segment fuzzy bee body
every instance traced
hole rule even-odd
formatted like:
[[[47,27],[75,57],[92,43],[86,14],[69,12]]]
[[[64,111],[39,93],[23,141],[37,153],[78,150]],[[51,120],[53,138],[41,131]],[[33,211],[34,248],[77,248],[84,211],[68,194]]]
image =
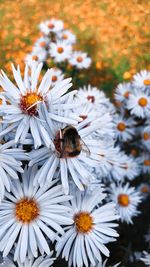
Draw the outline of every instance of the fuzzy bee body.
[[[61,137],[62,135],[61,142],[61,152],[60,157],[62,158],[71,157],[75,157],[79,155],[82,149],[81,140],[80,136],[77,131],[75,127],[71,126],[68,126],[61,130]]]

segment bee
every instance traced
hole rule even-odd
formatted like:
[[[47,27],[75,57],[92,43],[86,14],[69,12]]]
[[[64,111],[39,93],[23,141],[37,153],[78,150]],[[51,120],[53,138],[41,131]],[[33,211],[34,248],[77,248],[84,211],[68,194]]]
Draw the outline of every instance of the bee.
[[[54,141],[55,146],[60,158],[65,158],[69,157],[72,158],[77,156],[80,154],[83,147],[82,140],[75,127],[71,126],[66,126],[65,128],[61,129],[59,133],[59,138],[57,134],[57,136],[55,140]]]

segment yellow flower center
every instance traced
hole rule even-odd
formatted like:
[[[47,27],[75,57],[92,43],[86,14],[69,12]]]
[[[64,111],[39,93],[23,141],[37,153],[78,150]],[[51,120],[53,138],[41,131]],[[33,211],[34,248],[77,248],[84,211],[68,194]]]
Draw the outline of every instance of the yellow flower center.
[[[130,93],[131,92],[127,91],[124,93],[124,97],[127,98],[128,98]]]
[[[77,213],[74,217],[74,221],[76,228],[77,232],[81,233],[85,233],[83,234],[87,233],[92,230],[93,226],[93,219],[89,213],[87,212],[81,212]]]
[[[128,206],[130,201],[129,200],[129,196],[126,194],[120,194],[118,197],[118,201],[119,205],[124,206],[122,207],[127,207]]]
[[[150,134],[146,132],[144,132],[143,135],[143,139],[146,141],[150,139]]]
[[[57,76],[55,75],[52,76],[52,81],[55,82],[57,81]]]
[[[64,52],[64,49],[62,47],[58,47],[57,50],[58,54],[59,52],[60,54]]]
[[[41,48],[42,47],[45,47],[46,46],[46,42],[44,41],[40,43]]]
[[[138,102],[138,104],[142,107],[143,107],[147,106],[148,102],[148,100],[146,98],[142,97],[141,97]]]
[[[143,81],[144,85],[150,85],[150,79],[146,79]]]
[[[125,123],[121,122],[119,124],[118,122],[117,129],[122,132],[125,131],[126,127]]]
[[[20,105],[20,109],[21,107],[22,112],[32,116],[32,115],[36,115],[37,113],[37,102],[42,101],[43,99],[43,97],[39,94],[38,94],[35,92],[31,93],[33,92],[28,92],[25,96],[21,96]]]
[[[33,57],[32,55],[32,60],[38,61],[38,56],[34,55]]]
[[[77,57],[77,62],[81,63],[83,60],[84,59],[80,56]]]
[[[64,40],[68,39],[68,35],[67,34],[63,34],[63,39],[66,39]]]
[[[144,185],[141,189],[141,192],[144,193],[149,193],[149,189],[148,186]]]
[[[149,160],[144,160],[144,165],[146,166],[150,166],[150,160],[148,159]]]
[[[95,101],[95,97],[93,96],[87,96],[88,101],[92,102],[93,104]]]
[[[29,223],[37,218],[39,214],[39,207],[35,200],[31,199],[30,199],[25,198],[16,203],[15,211],[15,215],[17,219],[23,223]]]

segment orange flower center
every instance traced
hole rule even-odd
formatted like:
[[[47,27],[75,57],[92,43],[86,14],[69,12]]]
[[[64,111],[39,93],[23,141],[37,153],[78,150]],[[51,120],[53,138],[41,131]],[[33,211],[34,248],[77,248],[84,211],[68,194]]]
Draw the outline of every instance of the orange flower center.
[[[68,35],[67,34],[63,34],[63,39],[66,39],[64,40],[68,39]]]
[[[93,104],[95,101],[95,97],[93,96],[87,96],[88,101],[92,102]]]
[[[47,25],[49,29],[53,29],[54,28],[54,24],[52,23],[50,23]]]
[[[143,135],[143,139],[146,141],[150,139],[150,134],[146,132],[144,132]]]
[[[22,112],[32,116],[33,115],[37,115],[37,102],[42,101],[43,101],[43,97],[41,95],[34,92],[32,93],[33,92],[28,92],[25,96],[21,96],[20,105],[20,109],[21,107]]]
[[[55,82],[57,81],[57,76],[55,75],[52,76],[52,81]]]
[[[57,50],[58,54],[59,52],[60,54],[64,52],[64,49],[62,47],[58,47]]]
[[[144,165],[146,166],[150,166],[150,160],[144,160]]]
[[[145,84],[143,85],[150,85],[150,79],[145,79],[143,83]]]
[[[40,43],[41,48],[42,47],[45,47],[46,46],[46,42],[44,41]]]
[[[136,157],[137,155],[137,151],[134,147],[131,151],[132,156]]]
[[[125,131],[126,127],[125,123],[121,122],[119,124],[118,122],[117,129],[122,132]]]
[[[32,60],[38,61],[38,56],[34,55],[33,57],[32,55]]]
[[[127,91],[124,93],[124,97],[127,98],[128,98],[130,93],[131,92]]]
[[[142,107],[143,107],[147,106],[148,102],[148,100],[146,98],[142,97],[141,97],[138,102],[138,104]]]
[[[77,57],[77,62],[81,63],[83,60],[84,59],[80,56]]]
[[[127,207],[129,204],[129,196],[126,194],[120,194],[118,197],[118,201],[119,205],[124,206],[122,207]]]
[[[141,189],[141,192],[144,193],[149,193],[149,189],[148,186],[144,185]]]
[[[74,221],[76,228],[77,232],[81,233],[85,233],[83,234],[87,233],[92,230],[93,226],[93,219],[89,213],[87,212],[80,212],[74,216]]]
[[[25,199],[23,199],[16,203],[15,211],[15,215],[17,219],[23,223],[29,223],[37,218],[39,214],[39,209],[38,205],[35,200],[31,199],[23,198]]]

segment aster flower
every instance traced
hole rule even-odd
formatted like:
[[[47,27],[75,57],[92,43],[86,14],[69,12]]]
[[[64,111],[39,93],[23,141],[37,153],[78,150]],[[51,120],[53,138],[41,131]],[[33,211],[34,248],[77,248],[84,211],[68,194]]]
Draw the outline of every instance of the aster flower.
[[[120,83],[117,87],[115,91],[115,95],[114,96],[116,101],[121,102],[121,103],[127,101],[131,92],[132,92],[132,87],[131,83]]]
[[[46,103],[50,106],[49,113],[54,115],[55,111],[53,110],[60,108],[60,101],[62,95],[64,95],[71,86],[70,79],[66,79],[58,83],[55,87],[50,90],[51,86],[51,79],[53,71],[49,69],[45,74],[38,88],[37,89],[38,80],[42,67],[42,63],[36,66],[33,61],[31,69],[31,78],[28,72],[30,70],[26,64],[24,76],[24,81],[22,80],[19,65],[16,71],[13,65],[13,73],[16,83],[18,87],[15,86],[7,77],[4,72],[1,73],[0,78],[0,83],[5,91],[5,96],[11,105],[12,106],[3,104],[1,107],[1,111],[6,115],[3,118],[3,123],[8,124],[8,127],[0,133],[0,136],[2,136],[14,129],[16,130],[15,140],[16,144],[19,140],[25,140],[30,129],[33,138],[35,147],[42,146],[40,145],[44,142],[48,147],[51,142],[48,135],[45,130],[43,121],[39,120],[38,107],[39,103]],[[55,119],[59,120],[60,116],[59,118],[56,113]],[[55,104],[55,109],[53,108]]]
[[[86,100],[86,102],[89,102],[93,104],[93,108],[96,109],[99,107],[105,106],[109,105],[109,101],[106,97],[104,93],[105,92],[100,91],[98,88],[94,87],[93,87],[90,85],[86,86],[88,87],[84,86],[83,88],[79,88],[79,89],[76,96],[77,100],[81,101],[82,99],[82,101]]]
[[[47,37],[47,36],[43,36],[39,38],[35,43],[33,47],[33,51],[35,47],[36,48],[39,48],[39,50],[42,49],[47,49],[50,42],[50,38]]]
[[[21,267],[48,267],[52,266],[52,265],[54,261],[54,260],[52,257],[51,259],[52,251],[49,256],[44,256],[44,255],[39,257],[36,259],[35,260],[33,256],[29,257],[26,258],[24,263],[18,262],[14,263],[14,261],[13,261],[7,257],[3,259],[2,266],[5,267],[16,267],[14,266]],[[1,267],[1,263],[0,265]]]
[[[146,151],[145,153],[141,153],[140,155],[141,156],[137,158],[138,161],[141,166],[142,169],[142,173],[147,174],[149,174],[150,172],[150,156],[149,152],[147,153]]]
[[[148,252],[144,251],[143,250],[143,255],[140,260],[144,262],[147,266],[150,266],[150,254]]]
[[[28,158],[28,157],[24,152],[22,149],[17,148],[13,147],[15,143],[13,142],[15,141],[9,141],[9,142],[2,144],[0,144],[0,174],[1,172],[0,179],[0,203],[4,197],[5,191],[6,188],[9,192],[11,191],[12,179],[19,179],[17,171],[18,172],[23,173],[23,170],[21,166],[22,165],[21,160],[27,160]]]
[[[52,86],[55,86],[56,84],[64,79],[64,75],[62,71],[60,69],[56,68],[52,68],[52,72],[51,73],[52,77],[51,78],[52,82]]]
[[[49,190],[39,189],[38,185],[33,186],[33,180],[35,176],[36,172],[36,167],[33,168],[25,171],[22,178],[22,183],[18,180],[14,181],[11,188],[12,193],[6,193],[5,199],[2,202],[0,206],[0,249],[3,253],[3,257],[6,257],[9,253],[12,247],[14,247],[14,261],[25,262],[27,255],[33,255],[33,257],[38,257],[38,250],[43,256],[44,252],[48,255],[52,255],[51,254],[46,238],[46,235],[52,242],[55,238],[55,233],[58,232],[62,234],[64,229],[59,225],[67,225],[72,223],[72,219],[68,217],[67,213],[69,209],[65,206],[62,203],[67,201],[71,196],[63,196],[62,189],[60,185],[55,185],[55,182],[49,184]]]
[[[147,91],[145,92],[140,91],[136,89],[134,89],[134,91],[129,96],[129,98],[127,104],[127,108],[130,110],[131,114],[140,118],[144,118],[148,117],[150,110],[150,97]]]
[[[72,45],[75,44],[76,40],[76,36],[70,31],[68,30],[64,30],[60,32],[57,34],[57,36],[58,40],[62,40],[67,43]]]
[[[113,228],[117,226],[117,224],[111,222],[119,218],[116,214],[115,205],[111,203],[102,204],[102,200],[107,196],[101,192],[102,191],[95,189],[91,195],[89,195],[88,190],[83,193],[77,190],[73,198],[70,202],[69,206],[72,210],[70,215],[74,222],[70,227],[67,227],[65,234],[59,239],[56,246],[57,255],[58,257],[62,251],[62,257],[65,258],[69,266],[73,265],[75,267],[89,266],[90,262],[92,266],[96,266],[97,261],[102,262],[101,253],[108,257],[109,255],[109,251],[105,245],[106,243],[114,241],[118,234]]]
[[[73,66],[74,66],[78,69],[85,69],[89,68],[89,67],[91,64],[91,58],[86,55],[88,54],[78,51],[74,51],[76,52],[73,52],[69,60],[69,63]]]
[[[93,124],[91,124],[91,119],[85,119],[84,123],[80,123],[76,125],[63,123],[51,123],[51,121],[48,114],[43,112],[45,116],[43,117],[47,122],[47,130],[51,135],[52,140],[53,144],[50,149],[45,147],[41,148],[30,153],[31,160],[29,164],[31,166],[36,163],[42,166],[36,175],[34,183],[36,184],[38,182],[41,186],[45,185],[52,180],[55,173],[58,168],[60,173],[60,178],[62,183],[65,194],[68,194],[69,190],[69,182],[68,184],[69,175],[74,182],[80,190],[84,190],[84,186],[87,186],[93,178],[90,172],[88,171],[86,166],[91,166],[93,167],[98,165],[100,161],[100,156],[98,155],[100,147],[99,146],[99,141],[91,138],[91,134],[100,127],[98,118]],[[67,109],[64,113],[65,118],[66,111],[68,113]]]
[[[39,63],[44,62],[46,61],[48,53],[45,49],[41,48],[39,49],[38,47],[34,47],[34,48],[31,53],[27,54],[27,56],[25,58],[25,63],[29,65],[27,66],[31,66],[29,67],[32,68],[33,62],[34,60],[34,64],[38,66]]]
[[[146,126],[145,128],[144,126],[144,130],[142,126],[141,136],[142,140],[141,139],[142,144],[145,148],[146,150],[150,150],[150,126]]]
[[[63,22],[61,20],[51,19],[49,20],[47,20],[40,23],[39,27],[42,33],[46,34],[44,35],[49,35],[51,33],[57,33],[61,31],[62,29],[63,31]]]
[[[56,43],[52,42],[50,45],[50,49],[49,50],[50,55],[54,60],[54,61],[58,63],[63,62],[70,58],[72,50],[72,46],[63,41],[57,41]]]
[[[126,142],[132,139],[133,139],[133,138],[135,134],[135,127],[136,123],[134,119],[130,118],[128,118],[128,119],[123,116],[123,114],[118,115],[120,116],[116,116],[114,117],[115,131],[116,129],[115,133],[115,137],[121,141]]]
[[[149,87],[150,87],[150,71],[144,70],[141,71],[133,76],[133,85],[136,87],[141,88],[142,86],[143,90],[145,87],[145,89]]]
[[[139,192],[140,192],[144,199],[148,197],[149,195],[150,197],[150,184],[146,183],[142,183],[137,187],[139,188],[137,188]]]
[[[138,204],[141,202],[142,198],[141,193],[140,195],[139,191],[136,191],[134,187],[130,187],[128,182],[124,185],[120,184],[111,184],[110,189],[110,198],[116,205],[117,209],[119,213],[121,222],[131,223],[131,224],[133,223],[132,218],[136,216],[140,213],[137,209]]]

